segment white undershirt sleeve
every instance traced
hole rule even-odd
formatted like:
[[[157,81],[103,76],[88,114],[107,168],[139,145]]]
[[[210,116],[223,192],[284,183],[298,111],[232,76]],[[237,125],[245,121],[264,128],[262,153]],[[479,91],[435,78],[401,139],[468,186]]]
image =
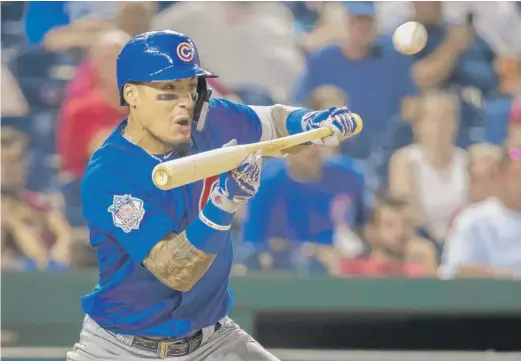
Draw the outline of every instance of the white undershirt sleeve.
[[[284,105],[277,104],[272,106],[249,106],[258,116],[260,120],[262,128],[262,132],[260,141],[272,140],[289,135],[286,128],[286,120],[288,115],[292,112],[301,108],[292,107]]]

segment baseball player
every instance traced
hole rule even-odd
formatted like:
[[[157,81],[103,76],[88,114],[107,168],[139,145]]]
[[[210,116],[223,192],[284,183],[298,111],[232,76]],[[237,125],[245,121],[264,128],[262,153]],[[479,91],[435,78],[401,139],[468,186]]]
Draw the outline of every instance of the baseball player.
[[[152,170],[158,163],[232,144],[258,142],[327,126],[334,131],[334,135],[315,142],[324,145],[336,145],[345,137],[355,132],[356,122],[347,108],[333,107],[323,111],[313,111],[281,105],[266,107],[247,106],[220,99],[211,99],[205,80],[217,76],[200,66],[197,50],[190,37],[171,31],[158,31],[137,35],[124,46],[117,60],[117,80],[122,104],[129,106],[129,116],[120,123],[99,150],[94,153],[87,167],[82,184],[83,212],[89,227],[91,245],[96,249],[99,262],[99,281],[93,291],[82,298],[82,308],[86,315],[79,341],[67,355],[68,361],[161,359],[198,361],[225,360],[272,361],[278,359],[264,349],[227,316],[234,302],[229,283],[232,254],[229,231],[235,211],[258,191],[263,155],[257,152],[248,156],[240,167],[224,174],[167,191],[156,188],[151,179]]]

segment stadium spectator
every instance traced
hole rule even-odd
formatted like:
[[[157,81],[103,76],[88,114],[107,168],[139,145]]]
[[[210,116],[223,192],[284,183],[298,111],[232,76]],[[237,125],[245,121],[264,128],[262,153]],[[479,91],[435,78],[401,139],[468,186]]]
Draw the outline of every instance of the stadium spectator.
[[[2,117],[20,117],[26,115],[29,110],[29,106],[16,80],[12,75],[8,68],[7,68],[2,61],[1,68],[1,74],[0,78],[1,82],[1,89],[4,89],[1,93],[1,113]]]
[[[455,218],[462,210],[475,203],[483,201],[496,195],[498,186],[497,181],[499,167],[499,163],[501,159],[501,147],[495,145],[490,143],[477,143],[468,148],[468,162],[469,188],[468,199],[466,203],[461,205],[454,213],[450,222],[450,229],[452,226]]]
[[[339,43],[345,35],[343,23],[344,23],[343,6],[342,2],[321,2],[307,1],[305,2],[286,2],[295,16],[298,38],[297,40],[302,49],[308,53],[312,53],[318,51],[324,47]],[[298,18],[299,14],[302,18]]]
[[[285,103],[298,74],[302,72],[304,60],[295,40],[293,16],[286,6],[279,2],[181,2],[173,5],[156,15],[152,23],[152,30],[170,29],[190,35],[198,47],[201,63],[219,75],[224,85],[233,92],[238,88],[250,85],[259,86],[269,90],[275,101]]]
[[[480,202],[488,198],[496,195],[497,189],[497,177],[499,163],[501,159],[501,147],[488,143],[477,143],[468,148],[468,154],[469,162],[468,166],[469,172],[469,203],[475,203]]]
[[[521,147],[508,146],[504,149],[501,161],[497,193],[497,197],[493,197],[469,207],[461,212],[457,217],[443,253],[443,260],[439,276],[445,278],[460,277],[491,278],[508,278],[521,280]]]
[[[96,2],[71,1],[67,2],[55,2],[52,6],[30,2],[29,3],[25,21],[29,38],[34,43],[40,43],[43,37],[43,45],[47,50],[61,52],[77,49],[86,50],[95,44],[100,34],[112,30],[121,30],[133,36],[149,30],[151,20],[157,10],[157,2],[151,1]],[[41,15],[49,13],[48,17]],[[43,17],[46,21],[42,22]]]
[[[500,90],[486,100],[484,104],[485,117],[484,128],[486,141],[500,145],[504,144],[508,137],[521,137],[521,135],[507,135],[513,132],[519,134],[515,129],[508,129],[512,127],[517,129],[515,124],[521,124],[520,120],[521,106],[521,59],[502,59],[498,64],[497,70],[501,80],[501,85]]]
[[[452,216],[457,209],[467,201],[468,181],[466,151],[454,145],[454,141],[458,125],[458,113],[457,100],[450,94],[436,90],[424,92],[420,100],[420,114],[418,119],[413,125],[415,143],[398,150],[392,155],[389,167],[389,189],[396,197],[403,197],[411,203],[411,214],[415,216],[417,225],[425,228],[429,237],[441,246],[444,241]]]
[[[46,34],[55,29],[69,25],[75,22],[81,18],[95,20],[91,24],[115,17],[116,5],[114,2],[107,2],[100,4],[94,2],[78,1],[54,1],[49,3],[35,2],[26,2],[25,9],[22,20],[25,28],[26,40],[29,45],[43,45]],[[78,25],[86,26],[87,22],[81,22]],[[79,39],[81,44],[86,39]]]
[[[496,88],[498,83],[497,77],[493,67],[495,56],[489,46],[480,38],[476,35],[471,14],[464,24],[447,27],[443,17],[443,2],[425,1],[414,2],[415,20],[421,23],[427,28],[428,40],[426,47],[414,56],[416,62],[413,68],[414,79],[421,88],[444,87],[456,84],[460,86],[470,86],[478,89],[482,92],[486,93]]]
[[[27,156],[27,140],[24,134],[10,127],[3,127],[1,134],[2,172],[1,183],[2,193],[1,197],[2,205],[2,266],[18,269],[43,269],[51,267],[62,267],[68,264],[70,255],[71,239],[70,228],[60,210],[54,205],[49,196],[29,191],[25,188],[26,180]]]
[[[330,258],[326,260],[322,260],[319,252],[326,247],[311,243],[293,243],[286,239],[280,238],[270,238],[267,243],[261,248],[247,254],[244,258],[239,261],[237,259],[233,270],[234,274],[243,276],[250,272],[255,272],[286,273],[303,276],[326,274],[330,273],[328,263],[331,263]]]
[[[308,61],[307,68],[296,86],[293,103],[304,105],[313,91],[324,84],[338,87],[345,95],[347,103],[361,115],[364,120],[364,132],[348,142],[343,143],[341,152],[357,158],[368,158],[372,144],[380,144],[385,136],[387,121],[396,114],[406,109],[408,95],[415,94],[415,88],[410,75],[411,58],[399,54],[393,47],[389,36],[377,37],[374,18],[374,8],[372,2],[345,2],[345,21],[346,35],[344,41],[339,45],[330,46],[310,55]]]
[[[272,160],[265,165],[263,171],[263,180],[258,194],[247,205],[243,227],[243,240],[246,245],[253,245],[258,249],[270,248],[271,239],[282,239],[290,245],[308,242],[335,248],[347,256],[352,256],[363,252],[363,245],[358,235],[364,220],[364,176],[357,170],[353,160],[341,155],[328,155],[326,149],[317,147],[308,147],[298,153],[289,155],[285,160]]]
[[[427,44],[422,51],[414,55],[413,75],[416,83],[421,89],[438,88],[449,90],[458,96],[460,103],[460,125],[455,143],[465,148],[474,143],[482,140],[475,130],[482,126],[483,111],[482,106],[483,99],[497,89],[499,82],[494,66],[497,57],[489,45],[477,35],[474,25],[474,17],[471,13],[462,21],[456,25],[449,26],[444,20],[443,14],[444,2],[413,2],[415,14],[413,18],[426,26],[428,37]]]
[[[116,84],[116,71],[115,66],[117,57],[124,44],[130,39],[128,35],[120,31],[109,31],[100,36],[98,45],[91,48],[88,59],[91,63],[91,71],[79,72],[69,88],[69,93],[65,102],[62,106],[59,123],[57,148],[61,159],[61,175],[63,180],[79,179],[83,175],[84,169],[92,153],[98,148],[115,125],[127,115],[127,108],[120,106],[119,94]]]
[[[326,85],[322,85],[313,90],[310,95],[306,103],[306,107],[310,109],[317,110],[327,109],[332,106],[341,106],[339,105],[347,106],[347,102],[346,97],[342,90],[337,87]]]
[[[368,256],[352,260],[342,260],[340,267],[342,275],[354,275],[354,274],[371,276],[390,275],[396,275],[412,277],[419,276],[432,276],[436,274],[437,263],[436,250],[431,242],[416,235],[412,221],[406,212],[407,204],[405,200],[393,196],[387,192],[379,192],[370,223],[366,227],[365,235],[372,248]]]
[[[444,17],[448,23],[461,23],[464,17],[471,13],[473,14],[476,33],[489,44],[496,54],[502,57],[521,57],[521,44],[518,40],[515,34],[521,33],[521,13],[517,7],[520,2],[512,1],[487,1],[485,2],[445,2],[443,7]]]

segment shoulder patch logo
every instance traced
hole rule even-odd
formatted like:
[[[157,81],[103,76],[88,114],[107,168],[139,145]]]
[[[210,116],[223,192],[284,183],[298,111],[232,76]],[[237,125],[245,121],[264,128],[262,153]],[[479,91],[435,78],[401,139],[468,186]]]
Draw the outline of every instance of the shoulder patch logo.
[[[124,233],[128,233],[134,229],[139,229],[140,223],[143,218],[145,211],[142,200],[134,197],[128,194],[124,195],[115,195],[113,198],[113,204],[108,208],[108,212],[112,213],[113,221],[114,225],[123,229]]]

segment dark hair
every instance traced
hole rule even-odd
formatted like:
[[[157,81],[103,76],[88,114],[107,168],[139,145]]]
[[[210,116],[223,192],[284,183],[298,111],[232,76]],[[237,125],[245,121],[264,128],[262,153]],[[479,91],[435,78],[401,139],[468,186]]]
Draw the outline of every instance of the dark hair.
[[[369,221],[372,223],[376,223],[377,217],[378,209],[384,206],[389,207],[395,210],[402,210],[409,205],[408,201],[402,197],[397,197],[399,196],[394,195],[387,190],[378,190],[375,194],[375,205],[371,213]]]
[[[403,208],[407,206],[408,202],[405,198],[397,196],[393,194],[387,190],[378,190],[375,195],[376,197],[377,203],[388,206],[394,208]]]

